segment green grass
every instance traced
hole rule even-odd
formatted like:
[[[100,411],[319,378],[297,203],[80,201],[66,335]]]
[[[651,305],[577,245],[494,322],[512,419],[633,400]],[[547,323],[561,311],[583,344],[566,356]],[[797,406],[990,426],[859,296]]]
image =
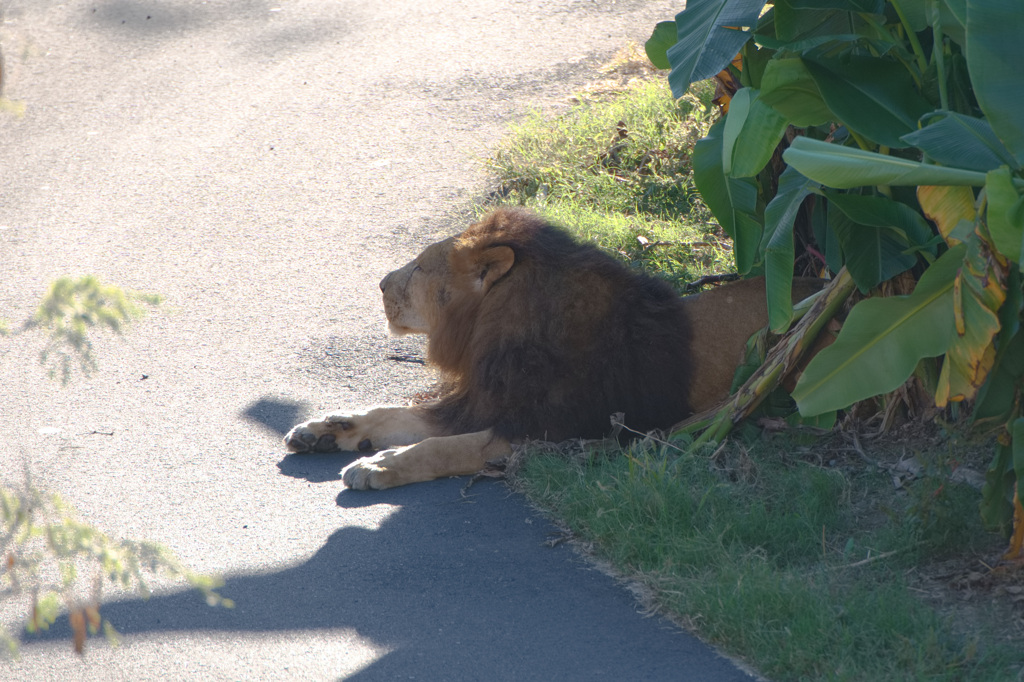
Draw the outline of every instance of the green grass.
[[[598,206],[605,210],[671,219],[703,206],[691,182],[678,182],[689,175],[690,151],[694,142],[707,130],[709,88],[700,89],[705,99],[690,99],[675,103],[667,86],[660,81],[639,81],[610,101],[580,103],[568,113],[553,120],[537,112],[518,125],[505,145],[496,152],[491,165],[501,178],[505,189],[513,199],[538,202],[567,202]]]
[[[944,560],[975,567],[968,559],[997,553],[1002,540],[980,528],[977,490],[950,483],[953,453],[921,455],[931,463],[923,475],[897,490],[888,472],[854,459],[855,466],[824,467],[821,442],[760,445],[748,451],[734,442],[745,433],[760,431],[752,425],[738,430],[732,444],[716,453],[684,453],[668,446],[638,447],[624,453],[592,450],[584,457],[530,453],[515,480],[535,504],[553,514],[621,572],[651,588],[658,608],[776,680],[1012,680],[1024,676],[1024,637],[1015,628],[1008,597],[993,596],[968,610],[950,590],[936,589],[922,577],[921,568]],[[710,86],[696,88],[697,96],[676,104],[661,78],[633,83],[611,99],[580,104],[557,118],[534,115],[516,127],[489,163],[501,188],[481,211],[503,204],[523,205],[680,288],[699,277],[733,270],[731,247],[694,188],[688,155],[711,121]]]
[[[529,207],[554,222],[616,254],[633,266],[645,268],[681,288],[701,276],[729,271],[732,266],[731,245],[712,218],[693,185],[689,159],[693,144],[709,126],[709,88],[697,88],[702,99],[693,98],[676,103],[664,82],[642,81],[632,84],[612,100],[581,103],[555,120],[536,113],[518,125],[488,163],[501,188],[488,208],[498,205],[520,205]]]
[[[795,460],[787,450],[761,446],[748,453],[737,445],[712,457],[664,447],[639,446],[613,457],[599,452],[583,460],[548,454],[528,456],[517,480],[530,499],[553,514],[620,571],[651,588],[661,609],[692,626],[700,635],[749,661],[761,672],[775,680],[988,680],[1015,679],[1023,662],[1019,650],[997,642],[997,632],[968,632],[916,596],[905,578],[906,567],[954,553],[974,551],[993,538],[980,528],[975,491],[946,483],[937,503],[956,511],[956,543],[942,531],[949,523],[936,523],[915,509],[917,495],[896,492],[883,474],[857,476]],[[929,497],[939,488],[927,477],[917,483]]]

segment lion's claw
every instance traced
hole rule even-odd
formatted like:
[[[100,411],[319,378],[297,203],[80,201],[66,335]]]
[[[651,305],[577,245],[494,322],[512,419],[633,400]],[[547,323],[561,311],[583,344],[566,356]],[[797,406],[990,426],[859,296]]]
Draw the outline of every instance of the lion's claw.
[[[338,450],[335,436],[331,434],[324,434],[318,438],[314,446],[314,450],[318,452],[329,452]]]
[[[304,425],[300,425],[293,428],[286,436],[284,440],[286,446],[291,452],[300,453],[316,452],[320,453],[336,451],[339,449],[334,435],[329,433],[319,435]]]
[[[326,423],[338,425],[343,431],[352,428],[352,424],[351,417],[343,414],[329,414],[323,419]]]
[[[367,462],[368,458],[363,458],[352,463],[345,467],[341,472],[343,484],[347,487],[354,490],[364,490],[373,489],[372,481],[376,468]]]

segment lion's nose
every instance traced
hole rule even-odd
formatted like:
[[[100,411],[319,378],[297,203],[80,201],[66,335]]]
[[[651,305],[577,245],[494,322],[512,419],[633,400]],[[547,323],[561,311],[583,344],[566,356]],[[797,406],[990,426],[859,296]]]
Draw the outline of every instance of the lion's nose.
[[[391,276],[391,273],[387,275],[380,281],[379,286],[382,292],[386,291],[387,283],[388,281]]]

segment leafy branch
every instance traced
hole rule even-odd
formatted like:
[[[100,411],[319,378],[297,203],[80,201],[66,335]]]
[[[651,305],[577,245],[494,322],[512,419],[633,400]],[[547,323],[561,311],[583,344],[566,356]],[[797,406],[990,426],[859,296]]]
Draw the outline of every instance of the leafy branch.
[[[233,607],[231,600],[221,597],[216,591],[224,582],[219,578],[198,574],[185,567],[171,551],[159,544],[146,541],[116,540],[76,518],[74,511],[56,495],[45,493],[34,487],[26,474],[26,484],[20,491],[0,486],[0,600],[21,600],[29,614],[26,625],[27,632],[33,633],[48,629],[56,620],[62,607],[67,610],[75,651],[82,655],[87,635],[102,631],[110,642],[116,643],[119,637],[112,624],[101,616],[100,609],[104,591],[112,588],[133,591],[145,597],[150,595],[149,580],[156,577],[182,581],[201,592],[210,606]],[[17,655],[17,640],[0,623],[0,646],[8,655]]]
[[[86,375],[97,367],[89,332],[95,328],[106,329],[119,334],[127,323],[142,316],[145,312],[140,303],[157,305],[162,299],[157,295],[126,291],[118,287],[103,284],[94,276],[84,276],[78,279],[64,277],[53,282],[33,317],[22,325],[22,331],[41,329],[49,332],[49,341],[39,355],[44,366],[52,360],[54,365],[48,370],[52,379],[59,374],[64,385],[70,380],[75,357],[82,372]]]
[[[201,592],[210,606],[233,607],[233,603],[217,594],[223,580],[190,571],[167,547],[148,541],[116,540],[77,518],[73,510],[57,496],[37,489],[26,471],[24,488],[17,490],[0,484],[0,603],[9,601],[22,602],[28,615],[25,629],[32,634],[50,628],[64,608],[67,612],[76,653],[83,654],[87,637],[102,632],[112,644],[120,640],[116,628],[99,613],[105,589],[129,590],[147,598],[151,591],[149,583],[154,577],[184,582]],[[143,315],[142,303],[154,305],[161,301],[158,296],[130,292],[99,282],[95,277],[87,276],[78,279],[64,278],[54,281],[34,316],[13,333],[0,321],[0,336],[37,329],[49,331],[49,339],[39,358],[43,364],[56,357],[56,368],[50,368],[51,378],[59,371],[64,384],[68,382],[76,356],[84,374],[97,367],[90,334],[95,328],[121,333],[125,325]],[[0,621],[0,654],[17,655],[18,638]]]

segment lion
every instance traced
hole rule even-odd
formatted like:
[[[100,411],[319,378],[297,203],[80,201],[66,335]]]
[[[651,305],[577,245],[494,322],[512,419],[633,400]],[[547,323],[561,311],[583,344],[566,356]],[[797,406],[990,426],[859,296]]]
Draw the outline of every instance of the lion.
[[[457,236],[433,244],[405,266],[388,274],[380,283],[389,329],[395,335],[426,334],[428,361],[439,369],[444,389],[437,400],[408,407],[381,407],[361,413],[336,413],[295,426],[285,437],[285,446],[294,453],[340,451],[377,452],[350,463],[342,472],[343,484],[354,489],[380,489],[481,471],[488,461],[510,455],[513,445],[528,439],[601,438],[611,430],[610,416],[621,412],[631,432],[666,428],[725,399],[748,338],[768,323],[763,279],[740,280],[694,296],[679,297],[667,283],[631,269],[592,245],[578,243],[563,230],[520,208],[495,210]]]

